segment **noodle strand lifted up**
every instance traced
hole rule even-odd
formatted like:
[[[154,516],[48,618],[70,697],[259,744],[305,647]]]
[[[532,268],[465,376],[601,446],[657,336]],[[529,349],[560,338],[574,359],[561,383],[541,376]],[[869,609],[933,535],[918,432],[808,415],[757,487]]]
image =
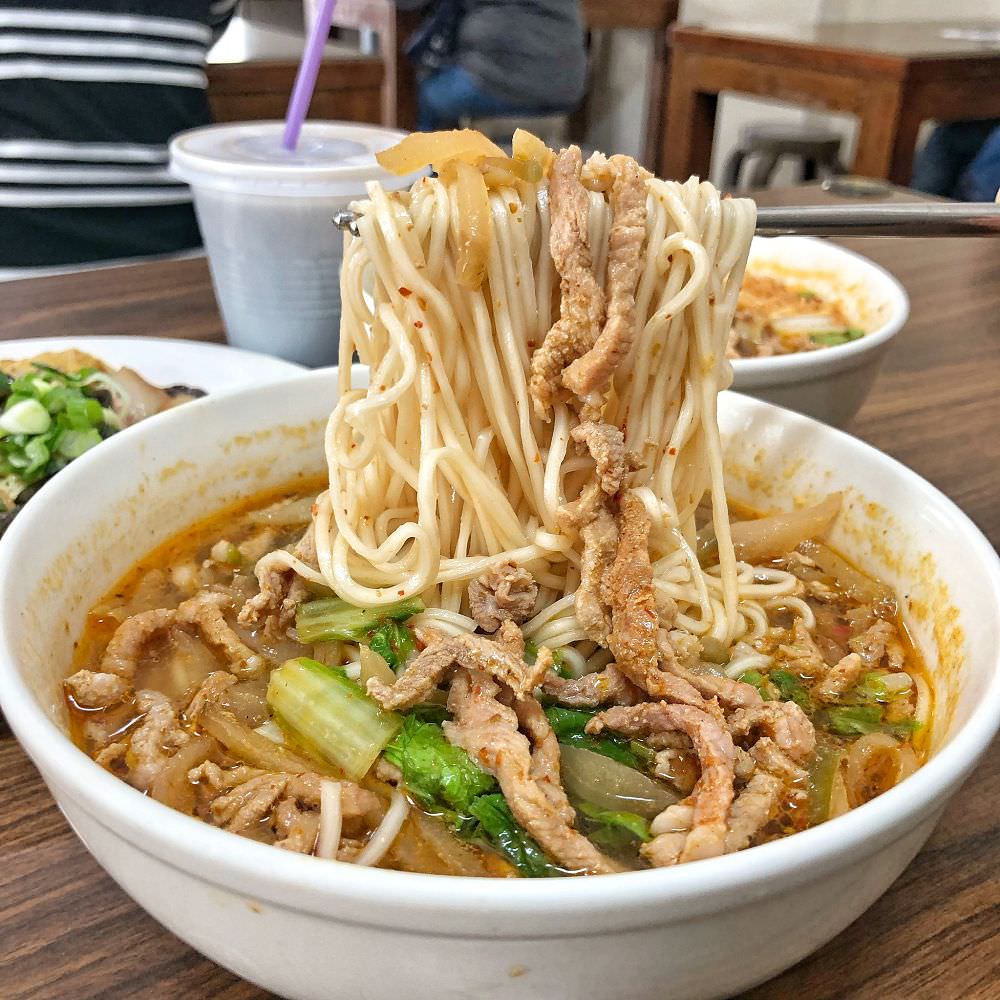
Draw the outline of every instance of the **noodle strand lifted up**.
[[[676,603],[678,628],[728,644],[767,627],[760,604],[791,589],[780,571],[762,579],[737,562],[730,538],[716,408],[717,394],[731,382],[725,348],[755,220],[751,201],[722,198],[709,183],[657,181],[626,157],[596,157],[583,166],[575,147],[558,156],[545,183],[514,182],[489,189],[489,235],[484,281],[472,288],[462,265],[463,228],[457,170],[421,180],[408,192],[390,194],[371,183],[368,199],[355,204],[359,236],[347,238],[342,279],[343,314],[340,344],[340,399],[325,433],[330,488],[320,499],[316,521],[316,550],[321,577],[338,595],[355,606],[376,607],[419,594],[429,608],[424,617],[451,632],[476,629],[468,613],[467,584],[491,567],[511,560],[531,572],[541,587],[540,607],[558,608],[538,630],[537,641],[564,648],[594,635],[576,620],[573,595],[581,584],[582,529],[564,516],[600,471],[576,429],[592,422],[620,430],[629,459],[625,485],[640,498],[651,521],[650,547],[657,599]],[[695,511],[707,495],[718,553],[717,565],[703,569],[697,554]],[[367,385],[351,382],[354,353],[371,370]]]

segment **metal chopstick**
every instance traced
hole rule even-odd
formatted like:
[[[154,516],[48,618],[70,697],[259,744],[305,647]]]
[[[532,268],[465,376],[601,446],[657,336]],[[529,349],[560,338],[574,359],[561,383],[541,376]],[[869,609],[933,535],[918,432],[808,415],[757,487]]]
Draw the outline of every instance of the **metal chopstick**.
[[[763,236],[798,235],[857,237],[913,237],[1000,236],[1000,205],[992,203],[952,203],[919,202],[913,203],[825,205],[758,207],[756,232]],[[353,212],[345,211],[334,215],[334,225],[357,236],[356,217]]]

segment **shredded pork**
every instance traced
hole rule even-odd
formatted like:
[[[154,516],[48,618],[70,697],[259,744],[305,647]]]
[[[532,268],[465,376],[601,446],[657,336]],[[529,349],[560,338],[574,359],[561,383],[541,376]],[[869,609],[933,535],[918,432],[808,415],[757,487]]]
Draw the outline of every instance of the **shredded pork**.
[[[471,615],[481,629],[490,633],[495,632],[505,620],[519,624],[528,620],[533,614],[538,593],[538,586],[530,572],[510,562],[491,568],[470,583],[468,589]]]

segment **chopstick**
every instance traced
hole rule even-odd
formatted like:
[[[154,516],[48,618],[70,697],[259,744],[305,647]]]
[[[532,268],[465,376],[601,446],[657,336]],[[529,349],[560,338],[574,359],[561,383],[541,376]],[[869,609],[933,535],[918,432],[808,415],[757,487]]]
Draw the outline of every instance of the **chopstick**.
[[[792,235],[871,237],[927,237],[1000,236],[1000,205],[992,203],[924,203],[822,205],[762,207],[758,208],[756,233],[763,236]],[[333,222],[339,228],[358,236],[355,213],[344,211],[335,214]]]

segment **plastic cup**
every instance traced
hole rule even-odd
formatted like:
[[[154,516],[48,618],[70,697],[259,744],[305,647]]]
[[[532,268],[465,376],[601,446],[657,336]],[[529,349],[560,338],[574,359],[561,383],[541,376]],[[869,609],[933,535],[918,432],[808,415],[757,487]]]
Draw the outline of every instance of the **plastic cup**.
[[[208,257],[215,292],[231,344],[315,367],[337,362],[340,318],[339,280],[344,236],[332,223],[335,214],[366,194],[366,184],[374,179],[395,190],[409,185],[415,178],[390,175],[379,167],[373,154],[398,142],[406,133],[374,126],[318,121],[305,122],[296,151],[281,148],[282,121],[218,124],[179,133],[170,144],[171,173],[191,186],[197,218]]]

